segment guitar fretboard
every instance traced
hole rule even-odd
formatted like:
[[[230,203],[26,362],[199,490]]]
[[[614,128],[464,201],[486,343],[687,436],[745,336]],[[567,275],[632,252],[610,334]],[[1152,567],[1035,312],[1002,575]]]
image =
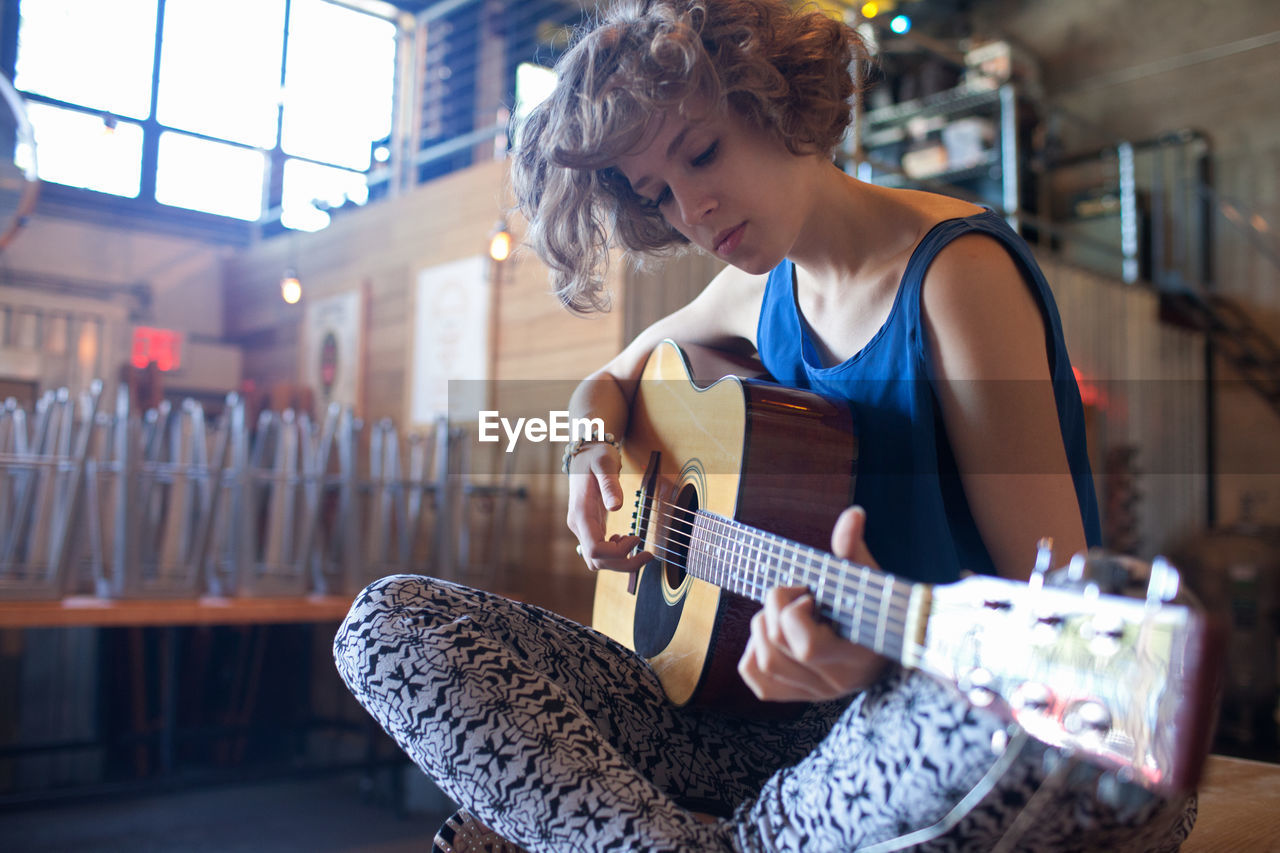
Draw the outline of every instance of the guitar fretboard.
[[[807,586],[813,593],[819,610],[842,636],[887,656],[902,660],[906,646],[914,585],[878,571],[706,511],[697,511],[690,534],[686,571],[692,576],[760,602],[768,590],[777,586]]]

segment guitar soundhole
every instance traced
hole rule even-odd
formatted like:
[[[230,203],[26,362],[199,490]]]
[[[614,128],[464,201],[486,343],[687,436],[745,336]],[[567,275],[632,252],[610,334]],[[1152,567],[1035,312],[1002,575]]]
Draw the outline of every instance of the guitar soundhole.
[[[692,484],[686,484],[677,496],[668,528],[668,555],[664,562],[664,576],[669,589],[677,589],[685,578],[690,539],[693,527],[693,520],[698,507],[698,498],[696,490]]]
[[[641,571],[637,587],[632,647],[644,658],[653,658],[669,646],[681,621],[685,599],[682,590],[678,591],[685,579],[690,537],[693,525],[693,514],[697,508],[697,492],[693,485],[687,483],[670,504],[660,501],[655,506],[655,549],[658,559]]]

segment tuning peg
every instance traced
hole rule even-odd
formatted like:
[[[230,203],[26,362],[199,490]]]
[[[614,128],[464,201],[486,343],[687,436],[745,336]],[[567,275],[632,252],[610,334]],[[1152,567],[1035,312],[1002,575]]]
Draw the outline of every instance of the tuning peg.
[[[982,667],[975,667],[964,673],[958,681],[958,686],[972,704],[980,708],[990,706],[997,696],[994,686],[995,676],[988,670]]]
[[[1002,755],[1008,747],[1010,736],[1006,729],[997,729],[992,733],[991,742],[991,746],[992,750],[995,755]]]
[[[1078,583],[1082,582],[1085,576],[1087,567],[1087,552],[1077,552],[1072,557],[1067,568],[1067,579],[1072,583]]]
[[[1039,574],[1044,574],[1051,566],[1053,554],[1053,539],[1050,537],[1044,537],[1037,541],[1037,549],[1035,565],[1033,570]]]
[[[1112,721],[1111,713],[1103,704],[1095,700],[1085,700],[1072,704],[1063,715],[1063,724],[1065,729],[1072,734],[1092,733],[1098,735],[1104,734],[1111,729]]]
[[[1177,596],[1180,586],[1180,573],[1163,557],[1158,556],[1153,560],[1151,565],[1146,597],[1148,604],[1156,605],[1171,601]]]
[[[1031,576],[1027,582],[1033,591],[1041,589],[1044,585],[1047,574],[1052,565],[1053,553],[1053,541],[1051,537],[1043,537],[1037,543],[1037,553]]]

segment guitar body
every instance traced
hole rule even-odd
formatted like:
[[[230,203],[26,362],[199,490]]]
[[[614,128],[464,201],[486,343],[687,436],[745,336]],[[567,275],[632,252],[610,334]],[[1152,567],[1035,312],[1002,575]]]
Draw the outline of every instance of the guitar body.
[[[641,534],[645,549],[659,557],[633,575],[606,571],[598,574],[593,613],[593,626],[647,658],[673,702],[742,713],[762,710],[735,670],[759,604],[680,571],[687,543],[676,533],[647,524],[657,504],[676,504],[675,513],[704,509],[823,550],[829,549],[831,530],[840,512],[851,502],[858,454],[849,406],[812,393],[725,373],[740,366],[716,361],[709,350],[681,348],[667,340],[654,349],[646,364],[622,447],[621,481],[626,504],[609,518],[608,534]],[[700,385],[699,376],[716,380]]]

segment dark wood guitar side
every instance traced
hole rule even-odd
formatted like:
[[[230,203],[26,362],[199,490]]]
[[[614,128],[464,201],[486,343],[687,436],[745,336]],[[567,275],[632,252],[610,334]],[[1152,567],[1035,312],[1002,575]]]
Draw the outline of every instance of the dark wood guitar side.
[[[646,365],[622,448],[622,487],[629,501],[640,494],[647,475],[653,484],[648,494],[688,510],[705,509],[825,551],[837,516],[851,501],[857,461],[857,444],[848,405],[815,394],[740,375],[751,370],[749,362],[729,360],[714,352],[664,342],[653,351]],[[655,561],[641,570],[631,593],[632,576],[604,571],[598,575],[593,617],[595,627],[647,657],[673,702],[759,716],[788,711],[756,700],[737,675],[736,666],[749,634],[749,622],[759,603],[686,574],[679,567],[686,543],[654,530],[659,539],[645,548],[672,558]],[[630,533],[630,511],[612,515],[608,533]],[[633,509],[645,513],[642,500]]]

